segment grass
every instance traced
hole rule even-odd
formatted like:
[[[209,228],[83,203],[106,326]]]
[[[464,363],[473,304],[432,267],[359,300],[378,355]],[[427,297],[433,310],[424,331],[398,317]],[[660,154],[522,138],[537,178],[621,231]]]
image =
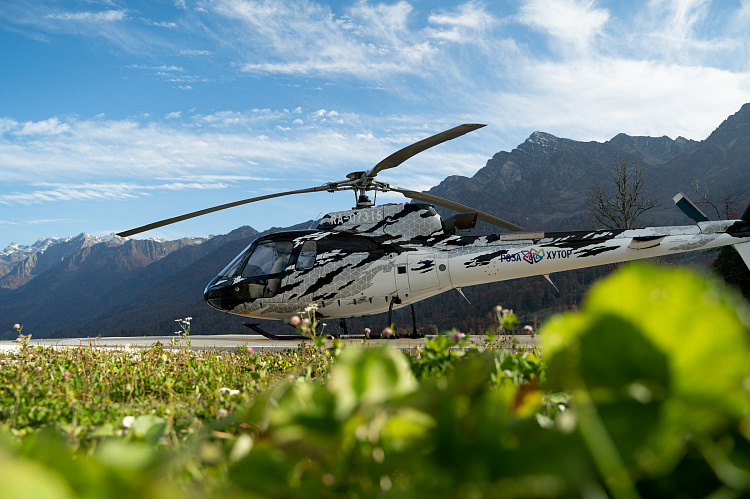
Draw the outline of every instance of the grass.
[[[214,420],[233,411],[239,403],[266,389],[292,371],[301,376],[315,378],[325,374],[330,361],[316,350],[303,348],[274,353],[257,354],[243,347],[233,351],[168,349],[157,343],[149,348],[98,349],[93,347],[63,348],[26,347],[0,354],[0,421],[15,434],[22,435],[44,427],[52,427],[65,432],[74,447],[83,446],[103,425],[111,425],[114,431],[123,430],[122,421],[124,417],[150,414],[164,419],[167,423],[166,442],[181,441],[199,429],[205,420]]]

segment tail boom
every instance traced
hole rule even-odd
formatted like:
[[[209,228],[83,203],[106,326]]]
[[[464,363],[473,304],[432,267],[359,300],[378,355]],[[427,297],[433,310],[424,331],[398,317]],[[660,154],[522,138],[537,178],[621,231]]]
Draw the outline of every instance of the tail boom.
[[[731,233],[727,230],[736,226],[738,221],[723,221],[719,222],[702,222],[696,225],[608,231],[583,231],[546,233],[541,239],[518,241],[510,244],[506,242],[490,243],[473,251],[465,247],[457,251],[449,258],[450,278],[453,286],[464,286],[597,266],[733,245],[742,256],[746,264],[750,264],[750,233]],[[497,246],[498,250],[488,254],[488,247]]]

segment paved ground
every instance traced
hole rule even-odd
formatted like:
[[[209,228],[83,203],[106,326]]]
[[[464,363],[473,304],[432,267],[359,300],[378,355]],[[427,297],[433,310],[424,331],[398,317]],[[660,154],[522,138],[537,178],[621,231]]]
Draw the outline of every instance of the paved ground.
[[[300,340],[270,340],[261,335],[197,335],[191,337],[191,349],[215,349],[230,350],[238,347],[249,346],[257,350],[281,350],[295,347],[308,341]],[[73,347],[94,345],[103,348],[123,348],[127,345],[142,347],[148,347],[159,341],[166,347],[175,336],[147,336],[143,337],[103,337],[99,339],[32,339],[30,345],[35,346]],[[342,342],[351,347],[372,347],[382,345],[386,345],[402,349],[415,349],[423,344],[424,339],[372,339],[364,342],[360,339],[347,339]],[[537,344],[531,336],[519,335],[514,337],[520,346],[533,347]],[[0,341],[0,351],[17,348],[19,344],[14,341]],[[485,341],[483,336],[469,337],[473,343],[481,344]]]

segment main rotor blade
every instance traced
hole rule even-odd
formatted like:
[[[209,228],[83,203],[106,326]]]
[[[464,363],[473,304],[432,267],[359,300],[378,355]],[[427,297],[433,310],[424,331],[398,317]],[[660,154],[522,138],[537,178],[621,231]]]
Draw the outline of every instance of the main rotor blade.
[[[483,124],[463,124],[419,141],[396,152],[384,159],[368,172],[366,176],[370,180],[374,178],[380,171],[398,166],[405,161],[419,153],[446,141],[456,138],[470,132],[486,126]]]
[[[328,190],[330,189],[331,183],[326,185],[303,189],[276,193],[256,197],[229,203],[197,211],[145,225],[137,228],[115,234],[121,237],[126,237],[171,224],[210,213],[254,202],[272,198],[295,194],[305,193]]]
[[[390,190],[398,192],[409,198],[427,202],[436,205],[462,213],[469,213],[478,212],[478,219],[503,228],[514,231],[525,231],[525,229],[512,223],[506,221],[467,206],[433,195],[401,188],[391,186]]]

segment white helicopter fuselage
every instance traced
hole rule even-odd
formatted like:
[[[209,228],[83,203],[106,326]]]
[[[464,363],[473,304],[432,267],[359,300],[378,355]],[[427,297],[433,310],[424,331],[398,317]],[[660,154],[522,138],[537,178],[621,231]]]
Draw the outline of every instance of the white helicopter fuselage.
[[[420,248],[415,251],[389,255],[393,268],[385,271],[362,296],[383,297],[370,303],[356,299],[317,304],[320,313],[332,317],[348,317],[386,312],[392,300],[396,300],[393,310],[456,288],[565,271],[589,267],[657,257],[736,244],[749,243],[750,237],[739,238],[719,231],[731,226],[736,221],[726,222],[705,222],[698,225],[625,230],[616,234],[612,231],[591,231],[561,233],[557,236],[534,239],[538,234],[531,233],[529,238],[511,242],[503,240],[488,242],[489,237],[481,237],[474,243],[461,248],[453,248],[437,245],[431,248]],[[515,238],[522,238],[526,234],[511,234]],[[580,244],[581,239],[589,239],[589,244]]]
[[[454,235],[430,205],[401,204],[380,206],[330,214],[322,219],[315,230],[276,234],[251,246],[235,260],[235,270],[231,265],[206,288],[206,299],[212,306],[231,313],[255,318],[289,320],[310,305],[314,305],[320,317],[337,318],[372,315],[400,308],[455,288],[608,264],[731,245],[750,263],[750,233],[744,220],[699,223],[695,225],[635,229],[556,232],[521,232],[483,236]],[[286,246],[272,272],[264,276],[246,275],[241,266],[250,267],[261,245]]]

